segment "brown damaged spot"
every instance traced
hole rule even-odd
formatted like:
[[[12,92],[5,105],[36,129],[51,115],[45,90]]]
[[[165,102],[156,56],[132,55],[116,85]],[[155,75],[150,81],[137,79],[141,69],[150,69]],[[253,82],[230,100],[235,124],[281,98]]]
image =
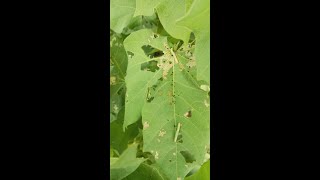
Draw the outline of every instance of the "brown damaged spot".
[[[144,130],[148,128],[149,127],[149,123],[146,121],[145,123],[144,121],[143,128]]]
[[[194,57],[191,57],[189,62],[185,65],[188,65],[186,66],[190,68],[196,66],[196,62]]]
[[[167,77],[169,70],[173,67],[172,58],[171,59],[167,59],[167,57],[165,56],[161,56],[159,61],[158,62],[157,66],[162,69],[162,77],[165,79],[167,79]]]
[[[188,111],[183,115],[187,118],[190,118],[192,115],[191,110],[190,110]]]
[[[165,79],[167,79],[168,73],[170,69],[174,66],[174,62],[178,63],[176,57],[174,53],[172,55],[172,49],[169,49],[168,45],[166,44],[164,44],[164,46],[166,50],[164,51],[162,56],[160,57],[159,58],[157,66],[162,69],[162,77]]]
[[[116,83],[116,77],[115,76],[111,76],[110,79],[110,85],[115,85]]]
[[[160,137],[163,137],[166,133],[167,132],[163,129],[161,130],[160,131],[158,136]]]

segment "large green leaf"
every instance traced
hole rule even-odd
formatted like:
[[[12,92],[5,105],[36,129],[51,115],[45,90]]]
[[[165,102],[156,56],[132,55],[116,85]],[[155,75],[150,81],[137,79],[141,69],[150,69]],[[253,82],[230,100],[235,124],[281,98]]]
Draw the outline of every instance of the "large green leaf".
[[[179,55],[178,56],[179,63],[174,65],[169,73],[168,79],[161,82],[155,92],[153,101],[144,106],[142,115],[144,128],[143,132],[144,142],[144,151],[152,153],[155,157],[156,163],[163,171],[166,175],[172,179],[184,178],[188,173],[194,167],[203,163],[208,145],[209,139],[209,108],[206,104],[208,101],[207,93],[200,89],[199,86],[193,78],[191,72],[193,68],[186,67],[186,59]]]
[[[201,166],[200,170],[199,170],[194,174],[185,178],[185,180],[210,180],[210,160],[209,160]]]
[[[177,20],[185,15],[186,11],[186,5],[185,0],[173,0],[175,1],[169,0],[162,0],[161,2],[156,8],[161,23],[166,31],[173,37],[177,39],[180,39],[184,41],[184,43],[187,43],[191,32],[188,28],[181,26],[176,25],[176,20]]]
[[[145,159],[141,158],[136,158],[137,150],[137,146],[138,145],[134,144],[130,146],[129,146],[123,153],[119,158],[110,158],[110,179],[113,180],[120,180],[127,176],[136,170],[143,161],[145,161]]]
[[[207,149],[209,140],[209,97],[206,91],[202,90],[196,79],[196,65],[192,63],[194,59],[184,51],[173,52],[167,45],[168,43],[166,38],[161,36],[155,38],[152,30],[140,30],[129,35],[124,43],[125,48],[130,56],[128,61],[127,78],[126,76],[127,90],[125,120],[124,127],[140,118],[142,108],[143,134],[143,151],[153,153],[156,162],[155,166],[167,176],[171,179],[181,179],[185,177],[189,171],[203,163]],[[147,44],[156,49],[162,51],[163,55],[157,58],[153,58],[160,69],[154,72],[141,70],[141,64],[153,60],[146,55],[143,49]],[[182,125],[181,128],[178,124]]]
[[[210,83],[210,0],[194,0],[194,1],[186,15],[177,22],[177,25],[183,26],[187,28],[192,31],[195,35],[196,39],[195,54],[197,66],[198,66],[197,71],[197,79],[207,81],[205,82]]]
[[[136,0],[136,9],[134,15],[135,16],[143,15],[146,16],[152,16],[155,12],[154,13],[154,8],[162,1],[160,0]]]
[[[151,16],[155,13],[155,9],[158,15],[162,25],[167,32],[173,37],[177,39],[183,40],[186,44],[188,42],[191,31],[187,28],[182,26],[177,26],[176,24],[176,20],[184,16],[186,12],[186,10],[190,8],[192,1],[193,0],[174,0],[176,1],[168,0],[137,0],[136,3],[136,7],[134,15],[135,16],[143,15],[144,16]]]
[[[111,0],[111,16],[110,47],[111,52],[110,59],[110,115],[111,119],[110,150],[110,178],[131,180],[140,179],[170,179],[174,180],[189,179],[208,179],[209,175],[205,170],[211,165],[207,162],[210,157],[209,147],[210,141],[209,135],[210,131],[209,127],[210,87],[209,83],[210,63],[210,49],[209,0],[115,0]],[[147,162],[142,162],[146,159],[136,157],[148,158]],[[138,150],[136,142],[140,144]],[[180,39],[184,42],[182,47]],[[194,35],[189,36],[192,31]],[[127,146],[133,142],[135,144]]]
[[[133,123],[137,121],[141,116],[141,110],[143,106],[148,100],[147,93],[148,89],[152,87],[158,80],[161,76],[160,71],[156,72],[141,70],[141,64],[149,62],[153,60],[147,56],[142,48],[143,46],[148,45],[152,45],[161,49],[163,48],[163,43],[165,40],[165,38],[154,38],[154,34],[151,30],[143,29],[133,33],[125,39],[124,44],[126,50],[127,50],[129,58],[128,62],[127,75],[125,79],[127,87],[126,98],[125,107],[126,105],[124,128]]]
[[[135,11],[135,6],[136,0],[111,0],[110,3],[110,28],[114,31],[118,33],[121,33],[123,29],[124,28],[128,25]]]

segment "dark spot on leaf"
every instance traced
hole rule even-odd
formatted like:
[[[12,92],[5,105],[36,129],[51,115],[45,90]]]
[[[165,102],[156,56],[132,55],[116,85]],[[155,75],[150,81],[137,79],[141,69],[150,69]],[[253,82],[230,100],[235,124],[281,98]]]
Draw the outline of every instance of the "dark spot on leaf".
[[[163,55],[163,52],[160,50],[156,49],[149,45],[145,45],[141,47],[143,50],[145,54],[145,55],[149,57],[150,56],[151,58],[158,57]]]
[[[157,61],[153,60],[154,61],[149,61],[141,64],[141,70],[145,70],[153,72],[157,71],[159,68],[157,65]]]
[[[150,97],[152,98],[147,99],[147,102],[151,102],[154,98],[155,97]]]
[[[127,54],[133,57],[134,55],[135,54],[129,51],[127,51]]]
[[[192,115],[191,110],[187,111],[184,115],[185,117],[190,118]]]
[[[181,154],[184,158],[186,162],[187,163],[191,163],[195,161],[196,161],[196,160],[192,154],[188,151],[180,151]]]
[[[177,138],[177,143],[183,143],[182,134],[180,132]]]
[[[153,85],[152,88],[154,91],[157,87],[157,85]]]
[[[169,158],[169,162],[172,162],[171,158],[170,160]]]

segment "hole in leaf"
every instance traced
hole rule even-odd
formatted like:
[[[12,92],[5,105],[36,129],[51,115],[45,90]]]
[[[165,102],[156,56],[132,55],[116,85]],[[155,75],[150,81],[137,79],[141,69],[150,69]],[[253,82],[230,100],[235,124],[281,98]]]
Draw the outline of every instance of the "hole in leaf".
[[[180,151],[181,154],[184,158],[186,162],[187,163],[191,163],[195,161],[196,161],[196,160],[192,154],[188,151]]]
[[[153,61],[146,62],[142,64],[141,65],[141,70],[145,70],[153,72],[157,71],[159,68],[157,65],[157,61],[153,60]]]
[[[149,45],[145,45],[141,47],[143,50],[146,56],[150,57],[151,58],[159,57],[163,55],[163,52],[157,49],[156,49]]]
[[[177,138],[177,143],[183,143],[182,134],[180,132]]]
[[[192,115],[191,110],[190,110],[188,111],[183,115],[187,118],[190,118]]]
[[[155,97],[149,97],[151,98],[147,99],[147,102],[151,102],[154,98]]]
[[[135,54],[129,51],[127,51],[127,53],[129,57],[133,57],[134,55]]]
[[[156,89],[157,85],[153,85],[152,88],[154,91]]]

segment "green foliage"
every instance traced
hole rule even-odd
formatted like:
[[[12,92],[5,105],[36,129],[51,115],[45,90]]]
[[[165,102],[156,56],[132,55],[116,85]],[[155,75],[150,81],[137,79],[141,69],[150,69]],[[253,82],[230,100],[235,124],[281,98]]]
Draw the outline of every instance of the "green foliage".
[[[110,139],[110,160],[111,164],[110,175],[111,179],[124,179],[128,180],[143,179],[166,179],[170,180],[189,179],[207,179],[208,175],[205,170],[209,167],[210,155],[209,149],[210,143],[210,108],[210,51],[209,0],[125,0],[111,0],[110,61],[110,123],[111,128]]]
[[[144,160],[143,158],[136,158],[137,149],[137,145],[136,144],[132,144],[134,145],[129,146],[127,150],[124,151],[122,155],[118,158],[110,157],[110,178],[111,180],[115,180],[122,179],[130,174],[135,171]]]
[[[198,171],[194,174],[190,176],[186,177],[186,180],[210,180],[210,160],[208,161],[202,165],[202,166],[199,171]]]
[[[210,5],[209,7],[210,1],[208,0],[194,0],[194,1],[187,14],[177,22],[177,25],[181,25],[186,27],[191,30],[195,35],[197,44],[195,48],[195,54],[197,61],[197,78],[200,80],[204,80],[210,84],[210,65],[209,67],[210,59]]]

